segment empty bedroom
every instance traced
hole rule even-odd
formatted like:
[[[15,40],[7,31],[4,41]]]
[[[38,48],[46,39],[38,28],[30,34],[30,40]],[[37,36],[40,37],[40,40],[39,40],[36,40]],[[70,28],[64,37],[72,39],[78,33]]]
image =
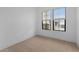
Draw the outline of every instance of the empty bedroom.
[[[78,26],[79,24],[79,19],[78,21],[79,17],[78,18],[79,14],[79,8],[77,7],[0,7],[0,52],[79,52],[79,33],[78,29],[79,30]]]

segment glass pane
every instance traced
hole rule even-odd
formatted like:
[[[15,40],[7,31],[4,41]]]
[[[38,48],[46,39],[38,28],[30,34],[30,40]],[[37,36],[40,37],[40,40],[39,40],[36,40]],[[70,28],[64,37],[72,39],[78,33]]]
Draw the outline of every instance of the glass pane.
[[[63,18],[65,19],[65,8],[56,8],[58,9],[54,9],[54,19]]]
[[[65,31],[66,30],[65,25],[65,20],[64,19],[56,20],[58,19],[54,20],[54,30],[63,31]]]
[[[42,29],[46,30],[50,30],[51,28],[51,24],[50,20],[43,20],[42,25]]]
[[[52,17],[51,13],[52,15],[52,10],[50,8],[48,11],[44,11],[43,14],[43,20],[51,20],[51,15]]]
[[[46,17],[46,12],[43,12],[43,20],[45,20],[47,16]]]
[[[52,11],[51,9],[47,11],[47,19],[50,20],[51,19]]]

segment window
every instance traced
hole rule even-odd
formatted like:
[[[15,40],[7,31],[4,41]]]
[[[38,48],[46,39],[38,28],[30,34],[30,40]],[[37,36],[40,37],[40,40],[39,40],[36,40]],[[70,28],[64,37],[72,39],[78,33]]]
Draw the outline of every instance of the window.
[[[54,15],[53,26],[53,30],[56,31],[66,31],[66,20],[65,15],[66,11],[65,13],[65,8],[56,8],[58,9],[54,9]]]
[[[54,32],[55,31],[66,31],[66,9],[64,8],[57,8],[53,9],[50,9],[46,11],[43,11],[42,15],[43,15],[42,25],[42,29],[47,30],[51,30],[51,26]],[[51,24],[51,23],[53,23],[52,27]],[[52,21],[54,22],[51,22]]]

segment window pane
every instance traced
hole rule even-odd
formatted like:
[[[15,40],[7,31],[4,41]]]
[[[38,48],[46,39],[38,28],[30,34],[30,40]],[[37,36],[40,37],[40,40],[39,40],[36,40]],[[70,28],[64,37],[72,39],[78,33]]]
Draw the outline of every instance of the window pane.
[[[46,18],[46,12],[43,12],[43,20],[47,19]]]
[[[56,8],[58,9],[54,9],[54,19],[63,18],[65,18],[65,8]]]
[[[52,14],[52,10],[50,9],[51,10],[44,11],[43,14],[43,20],[51,20],[52,16],[51,18]]]
[[[56,20],[58,19],[54,20],[54,30],[63,31],[65,31],[66,30],[65,25],[65,20],[64,19]]]
[[[47,18],[49,21],[52,17],[51,18],[52,14],[52,10],[51,9],[47,11]]]
[[[42,25],[42,29],[46,30],[50,30],[51,28],[51,24],[50,20],[43,20]]]

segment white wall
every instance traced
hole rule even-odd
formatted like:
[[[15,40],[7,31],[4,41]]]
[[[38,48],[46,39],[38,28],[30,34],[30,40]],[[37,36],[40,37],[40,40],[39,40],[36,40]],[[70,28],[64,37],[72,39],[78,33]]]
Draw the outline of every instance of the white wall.
[[[48,31],[50,30],[42,30],[42,12],[46,10],[50,9],[52,8],[41,7],[43,8],[38,8],[38,12],[37,21],[37,32],[36,30],[37,35],[41,35],[51,37],[57,38],[63,40],[71,42],[76,42],[76,8],[66,8],[66,32],[52,31],[54,30]]]
[[[8,7],[4,8],[0,7],[0,49],[2,49],[12,45],[18,42],[22,41],[31,37],[35,35],[35,27],[36,13],[36,9],[34,8],[6,8]]]
[[[77,42],[76,40],[78,48],[79,46],[79,8],[76,9],[77,13],[77,31],[76,29],[77,33]]]

